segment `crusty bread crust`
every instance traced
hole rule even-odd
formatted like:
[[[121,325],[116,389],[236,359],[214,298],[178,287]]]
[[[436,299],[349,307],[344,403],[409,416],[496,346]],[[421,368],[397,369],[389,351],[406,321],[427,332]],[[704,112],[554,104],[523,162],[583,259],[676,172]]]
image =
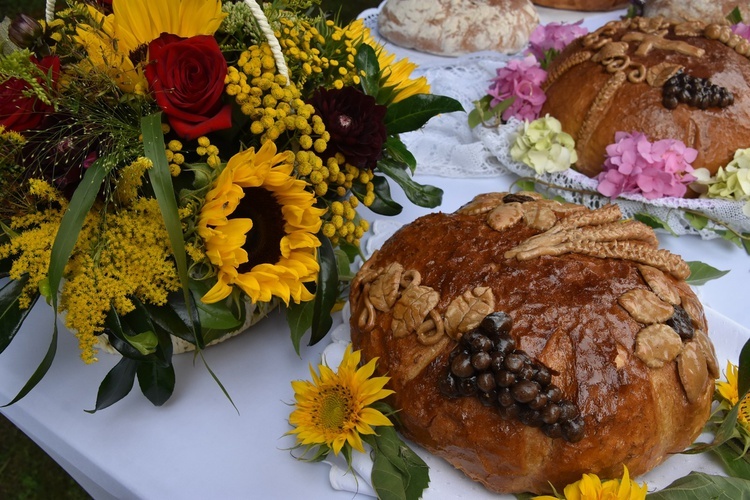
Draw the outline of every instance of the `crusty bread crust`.
[[[378,374],[392,377],[389,387],[396,391],[390,401],[397,409],[402,433],[496,492],[548,492],[550,482],[559,490],[586,472],[619,478],[625,464],[633,475],[643,474],[694,441],[709,416],[715,378],[719,373],[701,305],[683,278],[682,260],[656,247],[652,230],[638,223],[609,222],[620,212],[610,208],[595,213],[581,207],[544,200],[521,202],[521,219],[514,216],[520,203],[500,201],[500,195],[484,195],[454,214],[438,213],[422,217],[401,229],[366,263],[351,286],[351,339],[366,361],[378,356]],[[584,421],[584,438],[574,443],[546,436],[541,429],[503,418],[496,407],[483,406],[476,397],[446,398],[439,389],[458,339],[490,311],[504,311],[513,318],[511,334],[519,348],[554,371],[553,381],[578,408]],[[657,311],[677,304],[688,312],[695,330],[694,339],[676,342],[680,354],[663,356],[659,342],[652,343],[644,332],[666,328]],[[579,241],[578,250],[556,254],[565,241]],[[537,258],[514,252],[536,246]],[[613,248],[613,258],[603,258],[598,252],[604,247]],[[660,326],[647,330],[649,322]],[[437,322],[443,330],[435,334]]]
[[[378,30],[383,37],[397,45],[439,55],[454,56],[485,50],[514,53],[522,49],[528,42],[531,32],[539,23],[538,15],[530,0],[387,0],[378,17]]]

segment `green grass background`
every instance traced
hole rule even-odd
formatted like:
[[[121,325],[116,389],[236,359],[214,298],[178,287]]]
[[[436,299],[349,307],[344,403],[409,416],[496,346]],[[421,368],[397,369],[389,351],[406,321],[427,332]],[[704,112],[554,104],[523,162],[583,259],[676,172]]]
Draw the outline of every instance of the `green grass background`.
[[[41,499],[78,500],[91,498],[72,478],[39,447],[8,420],[0,414],[0,500],[32,500]],[[339,12],[342,20],[352,19],[365,9],[377,6],[380,0],[322,0],[322,7],[328,12],[335,13]],[[0,0],[0,21],[6,16],[12,18],[22,12],[26,13],[36,18],[43,18],[45,0]],[[82,409],[80,418],[96,418],[84,414]]]

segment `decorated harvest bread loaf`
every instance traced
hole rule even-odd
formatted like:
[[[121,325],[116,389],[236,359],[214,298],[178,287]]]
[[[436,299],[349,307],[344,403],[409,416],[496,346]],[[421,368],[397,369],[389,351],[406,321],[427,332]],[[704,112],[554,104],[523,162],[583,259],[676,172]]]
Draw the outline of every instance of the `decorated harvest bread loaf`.
[[[694,20],[700,20],[706,22],[724,23],[727,17],[735,8],[739,10],[744,20],[750,19],[750,6],[747,1],[735,0],[646,0],[644,7],[644,15],[650,17],[663,16],[677,21]]]
[[[592,211],[581,206],[540,199],[535,193],[480,195],[453,214],[438,213],[422,217],[399,230],[361,269],[351,286],[351,339],[366,360],[379,357],[378,372],[391,377],[390,386],[404,434],[496,492],[548,491],[550,482],[559,489],[589,471],[604,477],[621,477],[624,464],[634,476],[644,473],[693,442],[708,419],[718,367],[700,302],[685,282],[689,268],[681,258],[659,248],[652,229],[636,221],[622,221],[616,204]]]
[[[380,11],[378,18],[378,29],[380,34],[393,43],[404,47],[445,56],[454,56],[477,51],[488,50],[509,53],[517,52],[525,47],[533,30],[539,23],[538,14],[530,0],[388,0]]]
[[[541,6],[561,9],[585,11],[606,11],[622,7],[628,4],[630,0],[533,0],[534,4]]]
[[[693,163],[693,168],[706,167],[712,173],[732,160],[736,150],[750,146],[750,41],[732,33],[729,26],[698,22],[672,23],[660,18],[635,18],[612,22],[570,44],[551,64],[544,87],[547,99],[541,110],[542,117],[548,113],[561,121],[563,130],[571,134],[576,141],[577,169],[590,177],[599,174],[604,160],[606,146],[614,142],[616,132],[642,132],[651,140],[672,139],[679,140],[698,151],[698,157]]]

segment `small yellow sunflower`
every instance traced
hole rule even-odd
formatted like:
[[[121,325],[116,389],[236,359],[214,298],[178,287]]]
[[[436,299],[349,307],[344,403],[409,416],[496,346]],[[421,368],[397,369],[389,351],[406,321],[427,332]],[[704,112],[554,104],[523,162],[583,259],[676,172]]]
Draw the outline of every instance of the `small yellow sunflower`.
[[[734,406],[739,401],[738,386],[738,366],[728,360],[725,374],[727,381],[717,381],[716,388],[720,396],[729,403],[730,408]],[[738,421],[746,430],[750,431],[750,397],[745,397],[740,405],[738,416]]]
[[[564,500],[645,500],[647,492],[647,486],[638,484],[630,479],[627,467],[624,467],[623,476],[621,480],[616,479],[608,480],[602,482],[598,476],[594,474],[583,474],[582,479],[574,483],[567,485],[564,490]],[[550,496],[537,496],[532,500],[558,500],[558,497]]]
[[[290,415],[290,424],[296,428],[286,433],[296,435],[297,441],[302,446],[325,446],[338,454],[346,444],[359,451],[364,452],[361,436],[375,434],[374,426],[392,426],[391,421],[381,412],[369,406],[394,392],[384,388],[390,377],[372,377],[376,365],[377,357],[358,369],[361,356],[360,350],[353,353],[349,344],[337,372],[324,365],[319,365],[320,376],[309,366],[313,381],[293,381],[292,386],[295,392],[296,408]]]
[[[306,183],[293,177],[293,153],[287,152],[277,154],[276,145],[271,141],[266,141],[257,153],[251,148],[233,156],[215,182],[198,217],[197,230],[204,242],[208,258],[218,269],[218,282],[201,298],[204,303],[214,303],[227,297],[232,291],[232,286],[237,286],[248,295],[253,302],[269,302],[273,296],[281,298],[285,303],[307,301],[314,297],[303,284],[315,281],[319,270],[316,254],[320,242],[316,235],[321,226],[321,217],[326,210],[314,208],[315,196],[306,190]]]
[[[369,29],[365,26],[362,19],[357,19],[348,25],[346,29],[352,39],[361,39],[362,43],[372,46],[375,50],[382,75],[380,83],[382,87],[391,87],[393,92],[390,102],[397,102],[416,94],[425,94],[430,93],[430,86],[425,76],[415,79],[411,79],[412,72],[417,68],[416,64],[404,58],[394,62],[396,55],[389,52],[372,37]]]

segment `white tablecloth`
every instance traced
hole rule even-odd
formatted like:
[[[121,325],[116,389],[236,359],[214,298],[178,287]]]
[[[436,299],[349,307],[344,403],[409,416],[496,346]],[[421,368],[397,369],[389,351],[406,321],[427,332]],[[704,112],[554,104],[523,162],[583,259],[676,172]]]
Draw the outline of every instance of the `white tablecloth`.
[[[283,434],[289,430],[287,420],[293,395],[290,380],[309,378],[308,363],[318,364],[325,341],[315,347],[303,347],[301,358],[293,350],[283,315],[275,314],[246,333],[205,351],[205,358],[232,397],[240,413],[235,411],[200,361],[188,354],[175,357],[177,385],[173,398],[160,408],[154,407],[135,388],[127,398],[112,407],[92,415],[82,411],[94,407],[98,385],[117,358],[101,353],[99,363],[87,366],[80,362],[75,338],[62,330],[57,358],[46,378],[21,402],[0,410],[65,468],[95,498],[191,499],[278,498],[282,499],[353,498],[351,493],[333,491],[328,480],[328,465],[297,462],[287,449],[293,442]],[[663,246],[689,260],[699,260],[731,273],[697,289],[705,305],[742,326],[750,326],[750,308],[745,297],[750,270],[750,255],[724,240],[701,241],[698,237],[659,235]],[[51,334],[53,317],[44,303],[37,306],[11,346],[0,357],[0,403],[9,401],[19,390],[40,361]],[[508,176],[478,179],[417,176],[419,181],[441,187],[446,191],[441,211],[451,212],[478,193],[506,189],[513,179]],[[393,193],[406,210],[394,219],[405,223],[431,211],[410,206],[396,187]],[[710,335],[722,336],[721,328]]]

